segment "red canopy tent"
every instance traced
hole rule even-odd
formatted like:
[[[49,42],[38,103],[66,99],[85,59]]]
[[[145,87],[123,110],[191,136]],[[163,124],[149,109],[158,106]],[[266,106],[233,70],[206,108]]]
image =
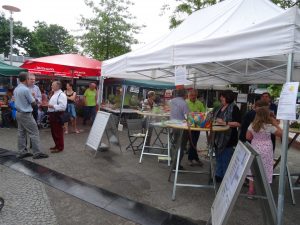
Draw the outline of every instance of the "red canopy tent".
[[[61,55],[56,55],[26,60],[23,65],[19,66],[22,68],[26,68],[30,73],[37,74],[55,76],[61,76],[77,78],[78,77],[97,76],[101,76],[101,62],[97,60],[88,58],[80,55],[74,54],[65,54]]]

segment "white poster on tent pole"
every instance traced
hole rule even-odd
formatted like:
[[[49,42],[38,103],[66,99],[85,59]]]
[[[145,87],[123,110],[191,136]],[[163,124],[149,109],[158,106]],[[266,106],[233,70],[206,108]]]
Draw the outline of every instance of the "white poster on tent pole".
[[[277,115],[277,119],[288,120],[296,120],[296,106],[297,96],[298,92],[299,82],[288,82],[283,85],[282,90],[280,96],[278,107]]]

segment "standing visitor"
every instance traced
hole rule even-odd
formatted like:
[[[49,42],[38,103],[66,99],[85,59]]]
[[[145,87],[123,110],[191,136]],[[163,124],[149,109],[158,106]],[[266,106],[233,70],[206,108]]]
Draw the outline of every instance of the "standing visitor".
[[[196,147],[197,147],[198,140],[200,135],[200,131],[191,131],[191,136],[190,138],[192,142],[190,145],[188,152],[188,159],[190,163],[190,166],[197,165],[202,166],[203,164],[200,160],[198,156]],[[190,90],[188,94],[188,98],[186,101],[190,112],[205,112],[205,108],[202,102],[198,100],[197,99],[197,91],[193,89],[191,90]]]
[[[170,105],[170,119],[173,120],[181,120],[181,121],[185,120],[187,115],[189,111],[187,104],[184,98],[185,98],[185,89],[175,90],[175,98],[171,100]],[[188,138],[187,134],[188,135],[187,131],[183,131],[182,138],[180,143],[177,142],[180,141],[180,135],[181,131],[178,129],[173,129],[173,134],[174,146],[176,146],[180,144],[181,152],[179,162],[179,169],[182,170],[184,169],[182,165],[181,166],[181,161],[184,155],[186,148]],[[177,152],[176,150],[172,148],[172,154],[173,165],[175,165],[177,156]]]
[[[36,103],[33,107],[33,111],[32,113],[34,118],[37,123],[38,119],[38,108],[42,100],[42,95],[39,87],[36,85],[35,84],[36,78],[35,80],[35,75],[31,74],[29,74],[29,78],[28,87]]]
[[[67,97],[63,91],[61,89],[62,86],[60,81],[54,81],[51,86],[52,88],[53,94],[49,101],[48,108],[49,120],[51,128],[51,132],[55,145],[55,146],[50,148],[51,153],[56,153],[60,152],[64,150],[64,139],[63,124],[61,124],[60,117],[64,112],[66,110],[67,104]]]
[[[256,151],[260,154],[264,167],[267,177],[268,183],[272,183],[273,169],[273,146],[271,138],[271,134],[281,137],[282,133],[282,129],[278,125],[277,120],[270,116],[269,106],[264,106],[262,107],[257,107],[255,111],[256,111],[256,115],[254,120],[249,127],[246,136],[247,140],[251,141],[251,144]],[[249,190],[247,194],[251,195],[255,194],[253,178],[249,178]]]
[[[27,86],[29,81],[28,73],[24,72],[20,72],[19,79],[20,83],[14,91],[15,102],[15,106],[17,111],[16,117],[18,125],[18,150],[19,152],[17,157],[21,159],[28,157],[33,156],[33,159],[48,158],[48,155],[41,152],[40,149],[40,144],[39,131],[36,123],[32,114],[33,108],[31,107],[36,105],[36,102],[32,95],[32,94]],[[32,144],[32,150],[33,154],[29,152],[26,148],[26,137],[28,133]]]
[[[221,105],[215,109],[214,114],[214,118],[216,123],[220,125],[227,125],[230,127],[227,131],[221,132],[215,132],[215,139],[214,143],[216,154],[216,172],[215,177],[217,182],[221,182],[225,174],[230,161],[233,154],[234,148],[237,144],[238,140],[238,132],[237,128],[240,127],[241,119],[241,115],[239,109],[234,102],[234,94],[231,90],[227,90],[220,93],[220,101]]]
[[[270,93],[266,92],[265,92],[261,94],[260,100],[267,102],[269,104],[269,108],[271,117],[276,118],[277,112],[277,105],[275,105],[272,101]],[[273,152],[274,152],[276,145],[276,136],[273,134],[271,134],[271,136],[273,147]],[[279,121],[276,122],[279,124]]]
[[[67,97],[67,110],[66,110],[71,116],[71,122],[74,132],[78,134],[81,132],[77,129],[76,112],[75,104],[76,96],[77,96],[75,91],[73,91],[73,86],[71,83],[67,83],[65,93]],[[68,134],[68,123],[65,123],[65,134]]]
[[[84,110],[83,121],[83,125],[85,125],[87,120],[90,119],[93,124],[96,114],[96,109],[97,95],[96,84],[94,83],[90,83],[89,86],[84,93],[84,98],[83,96],[84,102]]]
[[[145,110],[151,111],[153,108],[155,104],[155,102],[154,101],[156,96],[154,91],[149,91],[147,95],[148,97],[143,102],[142,109]],[[149,124],[147,125],[149,126],[148,130],[148,133],[147,138],[145,144],[146,146],[150,146],[151,142],[151,139],[153,130],[153,126],[151,126],[148,120],[151,118],[146,117],[145,120],[145,124]],[[146,129],[146,125],[145,126]]]

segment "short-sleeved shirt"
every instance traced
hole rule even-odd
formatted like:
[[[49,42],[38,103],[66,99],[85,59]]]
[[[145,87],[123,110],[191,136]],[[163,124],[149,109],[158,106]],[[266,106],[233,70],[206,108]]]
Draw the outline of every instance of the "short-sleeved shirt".
[[[97,92],[96,90],[92,90],[89,88],[85,91],[84,95],[86,99],[86,106],[96,106],[96,98]]]
[[[185,119],[185,115],[189,113],[189,110],[186,101],[181,97],[177,97],[173,99],[172,99],[170,103],[170,119],[179,120],[183,120]]]
[[[15,91],[14,89],[15,104],[16,110],[20,112],[32,112],[33,110],[31,104],[36,101],[35,100],[32,95],[32,94],[27,86],[21,83],[16,87]]]
[[[205,108],[202,102],[198,100],[197,100],[194,102],[193,102],[188,99],[189,100],[186,100],[188,107],[190,112],[205,112]]]

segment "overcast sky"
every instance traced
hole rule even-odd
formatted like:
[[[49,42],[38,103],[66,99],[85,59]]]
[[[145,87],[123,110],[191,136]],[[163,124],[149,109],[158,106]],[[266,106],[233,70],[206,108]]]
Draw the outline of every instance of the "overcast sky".
[[[59,24],[65,28],[73,34],[81,28],[78,24],[81,15],[88,17],[91,12],[89,8],[85,5],[84,0],[1,0],[1,12],[5,13],[6,18],[8,18],[10,13],[3,9],[2,10],[2,5],[11,5],[20,8],[22,12],[14,13],[13,16],[14,20],[22,21],[23,25],[32,30],[35,20],[44,21],[48,24]],[[176,1],[174,0],[130,0],[135,3],[135,5],[130,12],[137,17],[137,25],[145,24],[147,27],[142,29],[140,33],[136,38],[143,43],[147,43],[152,41],[169,32],[169,20],[168,15],[160,16],[160,9],[165,2],[171,3]],[[140,46],[134,46],[135,49]]]

